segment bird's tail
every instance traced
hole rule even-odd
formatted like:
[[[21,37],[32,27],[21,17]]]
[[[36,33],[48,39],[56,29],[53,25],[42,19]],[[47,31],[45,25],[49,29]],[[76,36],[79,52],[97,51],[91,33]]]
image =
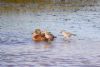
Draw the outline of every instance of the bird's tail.
[[[57,38],[55,35],[54,38]]]
[[[71,34],[74,36],[76,36],[76,34]]]

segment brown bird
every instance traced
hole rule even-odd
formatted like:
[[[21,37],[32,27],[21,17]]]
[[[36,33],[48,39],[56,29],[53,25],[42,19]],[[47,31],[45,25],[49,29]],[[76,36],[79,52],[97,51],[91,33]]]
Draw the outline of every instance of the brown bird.
[[[51,33],[51,32],[44,31],[46,32],[44,32],[46,40],[46,41],[50,42],[54,40],[54,38],[57,38],[52,34]]]
[[[41,31],[40,29],[35,29],[35,30],[32,34],[32,40],[35,41],[39,42],[40,41],[44,41],[45,40],[45,36]]]

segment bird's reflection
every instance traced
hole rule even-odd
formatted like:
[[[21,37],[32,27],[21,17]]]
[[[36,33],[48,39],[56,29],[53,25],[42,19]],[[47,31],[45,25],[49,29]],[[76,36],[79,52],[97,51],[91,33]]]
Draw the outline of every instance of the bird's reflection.
[[[34,45],[35,49],[42,49],[40,48],[46,49],[53,48],[53,46],[54,48],[53,43],[45,42],[34,42]]]
[[[52,43],[46,43],[45,45],[44,43],[44,48],[53,48],[53,47]]]

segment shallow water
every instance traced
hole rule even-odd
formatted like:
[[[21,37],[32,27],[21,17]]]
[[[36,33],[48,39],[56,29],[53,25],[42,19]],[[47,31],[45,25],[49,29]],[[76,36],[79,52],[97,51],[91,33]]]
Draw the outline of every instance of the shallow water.
[[[19,5],[15,5],[18,7],[16,8],[20,10],[18,11],[16,11],[16,9],[9,11],[9,8],[6,12],[6,10],[2,10],[0,13],[0,67],[100,67],[100,35],[100,25],[99,21],[100,15],[100,7],[97,5],[92,6],[76,7],[75,7],[71,9],[65,9],[66,7],[63,9],[55,8],[58,7],[53,5],[51,9],[46,8],[42,7],[35,11],[29,10],[32,8],[26,8],[26,6],[25,5],[25,10],[20,7]],[[32,42],[31,35],[32,31],[37,28],[41,28],[42,30],[46,30],[50,31],[55,35],[57,36],[56,40],[51,43],[51,44],[43,42],[41,43],[37,43],[33,41]],[[59,32],[64,29],[65,30],[73,33],[77,35],[70,38],[70,42],[63,40],[63,37],[59,35],[61,34]],[[61,4],[60,7],[62,6]]]

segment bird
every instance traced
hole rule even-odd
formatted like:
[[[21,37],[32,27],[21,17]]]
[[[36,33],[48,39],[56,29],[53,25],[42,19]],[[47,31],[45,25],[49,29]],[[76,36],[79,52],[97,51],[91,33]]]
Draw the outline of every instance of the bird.
[[[50,42],[54,40],[54,38],[57,38],[50,32],[45,31],[45,33],[44,31],[45,37],[47,42]]]
[[[41,42],[39,41],[44,41],[45,40],[45,36],[44,33],[42,33],[40,29],[35,29],[35,30],[32,34],[32,40],[34,41]]]
[[[61,33],[64,37],[65,40],[68,40],[71,36],[75,36],[77,35],[70,32],[67,32],[63,30],[62,29]]]
[[[35,29],[34,33],[39,34],[41,34],[41,30],[39,29]]]

